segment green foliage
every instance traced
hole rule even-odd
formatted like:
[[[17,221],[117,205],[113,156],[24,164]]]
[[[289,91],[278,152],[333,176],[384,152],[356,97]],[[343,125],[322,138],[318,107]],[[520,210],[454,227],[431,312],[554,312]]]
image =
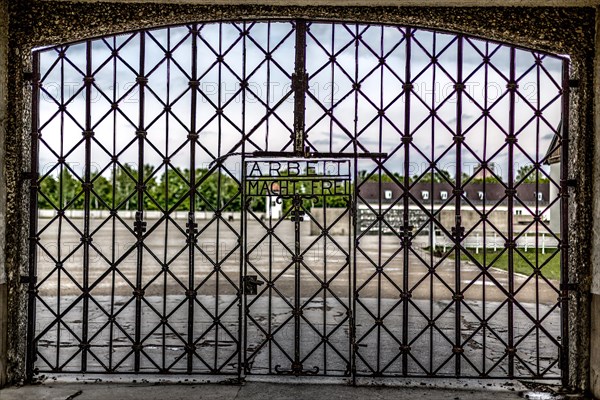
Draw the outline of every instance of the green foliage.
[[[142,197],[144,210],[191,211],[191,175],[189,169],[173,168],[155,170],[151,165],[145,165],[143,170],[144,192]],[[112,209],[133,211],[138,209],[138,201],[137,182],[139,178],[137,169],[128,163],[112,170],[109,177],[92,173],[91,180],[93,185],[90,200],[90,208],[98,210]],[[211,212],[216,210],[231,211],[238,211],[242,210],[240,184],[234,177],[223,171],[210,171],[206,169],[195,169],[196,192],[193,197],[193,210]],[[82,181],[63,166],[58,175],[48,175],[41,180],[38,197],[38,208],[43,209],[63,209],[80,210],[85,208],[85,198]],[[305,199],[304,206],[308,209],[312,207],[322,207],[324,200],[329,208],[346,207],[348,196],[353,193],[353,184],[346,182],[344,191],[347,195],[334,195],[320,196],[323,192],[320,181],[314,189],[308,187],[309,182],[305,182],[297,188],[306,193],[313,193],[317,195],[317,199]],[[266,197],[257,196],[252,201],[251,206],[254,211],[265,211]],[[283,205],[284,212],[291,208],[291,199],[285,199]]]
[[[387,174],[383,173],[382,172],[381,177],[376,173],[371,175],[367,177],[368,173],[365,169],[358,172],[359,177],[359,181],[369,181],[380,182],[378,181],[385,182],[394,182],[393,178]],[[402,175],[395,171],[392,175],[398,181],[402,183],[404,179]],[[409,178],[409,181],[412,181],[412,178]]]
[[[419,179],[419,182],[426,183],[453,183],[455,182],[448,171],[444,170],[440,172],[436,171],[432,173],[430,172],[426,173],[424,176]],[[415,182],[419,177],[418,175],[414,175],[412,179]]]
[[[38,207],[42,209],[45,208],[62,208],[67,207],[71,209],[82,209],[85,201],[84,196],[82,182],[72,174],[67,167],[61,166],[58,173],[59,177],[49,176],[44,178],[40,183],[39,191],[44,194],[38,195]]]
[[[162,173],[161,177],[157,185],[149,189],[149,192],[156,201],[159,206],[163,209],[171,209],[175,206],[175,210],[184,211],[189,211],[190,204],[189,193],[189,183],[190,175],[188,169],[168,169]]]
[[[489,183],[500,183],[500,179],[499,181],[495,176],[489,176],[489,175],[484,178],[475,178],[470,181],[472,183],[484,183],[482,182]]]
[[[110,207],[112,203],[113,194],[111,182],[105,177],[101,175],[95,174],[91,177],[94,187],[94,193],[91,198],[91,209],[106,209],[104,203]]]
[[[124,166],[114,170],[112,174],[112,179],[114,187],[114,204],[116,208],[127,210],[133,210],[137,209],[137,198],[135,194],[136,188],[136,183],[137,171],[132,166],[125,164]]]
[[[544,175],[534,170],[535,166],[530,164],[520,167],[517,173],[515,180],[516,182],[520,182],[524,177],[523,183],[536,183],[536,179],[540,183],[549,183],[549,179]]]
[[[530,249],[526,252],[522,247],[513,252],[513,272],[528,276],[532,275],[534,271],[531,265],[543,265],[541,272],[543,276],[549,279],[556,280],[560,280],[560,255],[552,248],[547,248],[544,255],[541,249]],[[478,254],[472,247],[468,253],[482,265],[508,271],[508,252],[505,250],[494,250],[488,248],[485,254],[485,265],[484,262],[484,252],[481,248]],[[443,256],[443,249],[439,246],[434,249],[434,256],[439,257]],[[469,256],[461,252],[461,260],[468,261],[472,261]],[[448,255],[448,259],[454,259],[455,255],[453,251]],[[425,247],[424,251],[431,251],[431,247]]]
[[[39,187],[38,202],[38,207],[41,209],[53,209],[60,206],[58,198],[59,198],[59,184],[57,179],[50,175],[42,180]]]
[[[250,201],[250,209],[251,209],[258,212],[266,212],[266,196],[259,196],[255,197],[252,197]]]
[[[488,172],[485,177],[486,178],[479,177],[475,177],[468,182],[471,183],[476,184],[479,183],[500,183],[500,181],[495,177],[497,176],[492,175]],[[462,181],[465,182],[472,177],[468,174],[463,172],[462,177]]]
[[[184,211],[190,211],[191,189],[189,169],[171,168],[159,172],[149,165],[145,165],[143,171],[145,191],[143,197],[143,206],[145,210],[157,210],[161,209]],[[110,178],[92,173],[93,190],[90,199],[90,208],[100,210],[110,208],[125,210],[138,210],[137,182],[139,178],[137,168],[126,164],[112,170]],[[227,211],[239,211],[241,207],[241,198],[238,181],[224,172],[210,172],[205,169],[196,169],[197,192],[194,197],[195,211],[209,211],[220,209]],[[38,197],[38,208],[43,209],[65,208],[72,209],[84,209],[85,199],[82,182],[64,166],[57,176],[49,175],[41,179]]]
[[[544,265],[541,270],[542,275],[549,279],[560,280],[560,258],[559,254],[554,254],[556,249],[547,249],[543,255],[541,249],[537,249],[537,255],[538,265]],[[534,272],[530,264],[536,266],[536,251],[531,249],[526,252],[521,247],[513,254],[513,268],[516,273],[522,274],[528,276]],[[499,258],[500,251],[493,251],[493,249],[487,249],[486,256],[486,261],[488,264],[494,261],[491,266],[508,271],[508,252],[505,250]],[[469,253],[479,262],[483,264],[483,258],[484,254],[481,250],[478,255],[473,249]],[[467,255],[461,254],[462,260],[470,260]],[[543,263],[550,258],[552,258],[545,264]]]

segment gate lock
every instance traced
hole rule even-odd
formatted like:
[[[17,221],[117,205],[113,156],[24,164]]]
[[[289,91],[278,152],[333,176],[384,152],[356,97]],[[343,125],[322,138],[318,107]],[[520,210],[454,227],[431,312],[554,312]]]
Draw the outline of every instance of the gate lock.
[[[300,222],[304,221],[304,217],[305,213],[304,211],[296,210],[292,210],[290,214],[291,217],[290,218],[291,221],[300,221]]]
[[[256,295],[257,293],[257,286],[265,284],[263,283],[265,282],[258,280],[256,275],[248,275],[244,277],[244,293],[247,295]]]

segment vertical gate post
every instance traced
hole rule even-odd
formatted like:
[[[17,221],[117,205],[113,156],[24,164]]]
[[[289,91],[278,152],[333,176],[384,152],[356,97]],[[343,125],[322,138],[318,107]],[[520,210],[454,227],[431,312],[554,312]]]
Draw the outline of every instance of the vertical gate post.
[[[142,315],[142,298],[144,294],[142,286],[143,278],[143,238],[146,224],[144,221],[144,209],[143,205],[144,199],[144,150],[145,146],[144,142],[146,134],[144,121],[145,111],[145,86],[147,82],[145,75],[145,32],[140,32],[139,73],[137,80],[139,87],[139,111],[137,131],[138,147],[138,157],[136,190],[137,194],[137,208],[136,215],[135,230],[137,241],[136,245],[137,249],[136,284],[134,293],[135,299],[135,337],[133,346],[134,354],[134,371],[139,372],[141,367],[142,337],[141,331]]]
[[[515,48],[510,48],[509,75],[509,81],[507,85],[509,92],[509,110],[508,135],[505,140],[508,144],[508,183],[507,196],[508,210],[507,217],[507,236],[508,240],[507,244],[508,268],[508,327],[508,338],[507,342],[508,346],[506,350],[508,357],[508,375],[511,379],[514,375],[514,301],[513,297],[514,291],[514,250],[515,246],[514,235],[514,231],[513,210],[516,191],[514,188],[515,181],[514,164],[514,144],[516,140],[515,132],[516,92]]]
[[[4,386],[7,380],[6,371],[7,366],[8,314],[8,297],[5,257],[5,234],[6,192],[5,169],[6,165],[4,156],[6,129],[7,100],[6,91],[8,80],[8,11],[8,0],[0,0],[0,388]]]
[[[456,156],[455,195],[455,210],[454,243],[455,249],[454,293],[455,315],[454,327],[455,333],[453,352],[455,355],[455,374],[457,377],[461,375],[461,358],[464,351],[462,344],[462,333],[461,329],[462,321],[461,309],[463,296],[461,286],[461,249],[464,232],[464,228],[462,224],[461,212],[463,191],[462,184],[462,155],[464,138],[462,129],[462,121],[463,117],[462,108],[463,94],[465,86],[463,79],[463,36],[458,36],[457,41],[457,75],[455,88],[457,97],[456,112],[456,129],[454,139]]]
[[[402,140],[404,144],[403,187],[403,216],[402,229],[403,231],[402,246],[406,245],[406,237],[409,227],[409,198],[410,176],[410,144],[411,138],[410,131],[411,129],[410,118],[405,118],[404,129]],[[407,294],[409,289],[409,271],[410,255],[408,249],[405,247],[403,253],[403,278],[402,289],[404,297],[402,303],[403,308],[402,315],[402,346],[408,346],[408,339],[409,335],[408,326],[409,320],[408,316],[409,310],[409,306]],[[411,81],[411,50],[413,30],[408,27],[405,34],[406,46],[406,60],[404,82],[405,110],[405,115],[410,115],[412,82]],[[402,376],[408,376],[408,352],[402,353]],[[379,192],[381,198],[381,189]]]
[[[28,280],[27,337],[26,365],[25,372],[27,381],[32,381],[34,372],[34,365],[37,350],[35,338],[36,312],[35,313],[36,297],[35,293],[37,270],[37,237],[30,235],[29,240]],[[37,193],[38,149],[38,139],[39,135],[38,128],[39,121],[37,117],[37,111],[32,114],[31,142],[30,183],[29,226],[30,232],[37,232],[37,220],[34,216],[37,212]],[[40,61],[39,53],[34,53],[32,65],[33,74],[32,85],[32,107],[35,111],[39,107]]]
[[[91,237],[90,236],[90,221],[91,179],[91,139],[93,135],[91,117],[92,106],[91,104],[92,86],[94,79],[92,72],[92,46],[91,41],[86,41],[86,68],[84,80],[85,88],[85,130],[83,134],[85,142],[84,180],[83,184],[84,192],[84,215],[83,248],[83,296],[82,341],[80,345],[81,351],[81,366],[84,373],[87,369],[87,360],[89,345],[88,341],[89,317],[89,301],[90,297],[89,290],[90,248]]]
[[[570,281],[569,278],[569,267],[568,263],[569,257],[568,233],[569,221],[569,177],[568,173],[569,167],[569,112],[570,90],[569,85],[570,77],[569,68],[570,64],[568,60],[564,60],[562,67],[562,84],[563,88],[562,107],[562,121],[561,130],[562,140],[560,150],[560,211],[560,237],[561,241],[560,268],[561,302],[560,306],[561,320],[561,348],[560,361],[562,372],[562,383],[564,387],[568,386],[570,381],[569,349],[569,311],[570,307],[568,302],[569,298],[568,286]]]
[[[292,78],[292,87],[294,91],[294,135],[293,140],[295,153],[300,156],[304,154],[305,150],[305,102],[308,80],[306,74],[306,34],[307,28],[305,20],[299,19],[296,22],[295,69]]]
[[[193,362],[195,350],[194,339],[194,313],[196,297],[195,284],[195,251],[196,235],[198,231],[195,217],[196,201],[196,144],[197,134],[196,130],[197,98],[197,89],[192,84],[191,91],[190,120],[190,127],[188,136],[190,149],[190,162],[189,166],[190,174],[189,179],[190,183],[189,204],[189,209],[187,226],[188,256],[188,288],[187,293],[188,297],[187,342],[186,348],[187,352],[187,372],[191,373],[193,369]],[[198,66],[197,42],[199,30],[197,24],[193,24],[190,30],[192,36],[191,45],[191,82],[198,82],[197,74]],[[220,171],[219,166],[217,170]]]

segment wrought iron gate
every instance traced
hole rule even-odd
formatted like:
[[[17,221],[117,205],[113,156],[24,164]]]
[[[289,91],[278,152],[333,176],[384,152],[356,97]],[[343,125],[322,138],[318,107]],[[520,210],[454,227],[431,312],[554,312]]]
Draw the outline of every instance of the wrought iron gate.
[[[398,26],[294,21],[200,23],[134,32],[34,51],[30,265],[26,280],[29,288],[28,375],[55,373],[202,374],[244,376],[252,374],[506,378],[566,380],[567,318],[567,277],[568,59],[461,35]]]
[[[248,161],[245,168],[246,207],[245,234],[246,241],[245,298],[245,373],[278,373],[298,375],[335,374],[349,376],[351,369],[351,267],[351,170],[349,160],[278,161]],[[252,202],[255,197],[267,199],[268,218],[264,221],[252,211]],[[255,284],[257,275],[262,283],[267,282],[265,289],[257,293]],[[249,234],[249,229],[260,232],[255,238]]]

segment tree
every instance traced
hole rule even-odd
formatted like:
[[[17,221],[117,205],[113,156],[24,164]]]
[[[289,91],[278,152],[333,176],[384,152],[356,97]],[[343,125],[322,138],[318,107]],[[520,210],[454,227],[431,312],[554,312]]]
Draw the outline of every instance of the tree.
[[[202,210],[223,209],[227,211],[237,211],[241,210],[241,196],[239,183],[228,174],[219,170],[217,171],[211,171],[204,169],[196,170],[197,183],[199,181],[197,199],[197,210]]]
[[[121,166],[119,166],[112,171],[112,179],[114,186],[114,200],[116,209],[122,207],[126,210],[135,210],[137,207],[137,196],[132,193],[136,190],[136,185],[137,171],[131,165],[126,163]]]
[[[50,175],[45,177],[41,180],[39,184],[38,195],[38,209],[53,209],[60,206],[58,198],[59,198],[59,182],[54,176]]]
[[[60,174],[60,186],[62,190],[62,194],[59,190],[59,202],[62,200],[61,208],[78,209],[83,209],[84,207],[85,200],[82,183],[79,179],[74,176],[66,166],[62,166]]]
[[[106,209],[104,203],[110,207],[112,204],[113,193],[112,186],[111,182],[105,177],[96,173],[94,173],[91,178],[93,185],[93,192],[91,196],[90,203],[91,201],[90,207],[93,209]]]
[[[190,202],[189,201],[189,178],[190,174],[188,169],[174,168],[170,168],[163,172],[158,182],[155,186],[152,191],[153,196],[164,209],[169,210],[178,203],[176,210],[183,211],[189,211]]]
[[[436,171],[427,173],[419,179],[419,182],[428,183],[453,183],[455,182],[448,171],[443,170],[441,171]],[[415,174],[412,179],[416,181],[419,176]]]
[[[496,176],[488,175],[484,178],[473,178],[471,181],[471,183],[484,183],[482,182],[489,183],[498,183],[500,182],[497,178]],[[469,178],[464,178],[463,181]]]
[[[143,210],[191,211],[191,197],[194,196],[194,211],[209,211],[218,210],[230,212],[238,212],[242,210],[242,193],[239,182],[226,172],[219,170],[195,169],[196,191],[192,194],[190,170],[179,168],[165,168],[162,172],[156,171],[152,165],[144,165],[143,177],[144,179]],[[100,210],[110,208],[121,210],[134,211],[138,209],[138,186],[139,174],[137,168],[131,164],[122,164],[112,169],[110,178],[96,173],[91,174],[92,189],[90,200],[90,208]],[[69,168],[63,167],[58,177],[50,175],[41,180],[38,198],[38,209],[64,208],[69,203],[69,209],[85,209],[85,197],[82,181],[69,172]],[[322,207],[324,198],[328,207],[346,207],[348,195],[353,194],[354,184],[347,182],[345,191],[346,195],[333,195],[321,196],[323,188],[318,185],[314,191],[317,199],[305,199],[303,204],[305,208]],[[258,196],[253,199],[251,206],[255,211],[265,211],[266,196]],[[296,188],[301,192],[310,193],[313,189],[302,183]],[[291,206],[291,199],[284,199],[283,210],[287,211]],[[391,177],[382,174],[382,181],[391,182]],[[395,174],[396,179],[402,180],[401,176]],[[380,179],[376,177],[369,180]]]
[[[478,174],[469,181],[469,183],[477,184],[478,183],[498,183],[500,182],[495,175],[490,174],[492,173],[487,173],[484,179],[481,175],[482,174]],[[465,182],[471,178],[471,176],[470,175],[466,173],[462,173],[462,182]]]
[[[205,169],[195,169],[196,193],[194,193],[195,211],[208,211],[222,209],[229,211],[241,211],[241,197],[239,183],[229,175],[220,171],[209,171]],[[190,211],[191,181],[190,169],[177,168],[170,168],[161,174],[159,179],[153,183],[152,195],[163,208],[181,211]]]
[[[548,183],[549,179],[539,171],[534,171],[535,167],[531,164],[520,167],[517,173],[515,180],[517,182],[523,181],[523,183],[536,183],[536,181],[540,183]]]
[[[401,174],[397,172],[393,172],[391,176],[382,171],[381,178],[378,173],[374,173],[367,178],[368,172],[365,170],[360,170],[358,174],[359,176],[359,181],[365,181],[365,180],[378,182],[381,180],[381,182],[392,182],[396,181],[403,182],[404,178]],[[409,181],[412,181],[412,178],[409,178]]]
[[[153,166],[145,163],[143,171],[144,173],[143,175],[145,190],[143,201],[144,210],[159,210],[159,208],[155,202],[157,199],[153,196],[156,191],[157,184],[155,171]]]

